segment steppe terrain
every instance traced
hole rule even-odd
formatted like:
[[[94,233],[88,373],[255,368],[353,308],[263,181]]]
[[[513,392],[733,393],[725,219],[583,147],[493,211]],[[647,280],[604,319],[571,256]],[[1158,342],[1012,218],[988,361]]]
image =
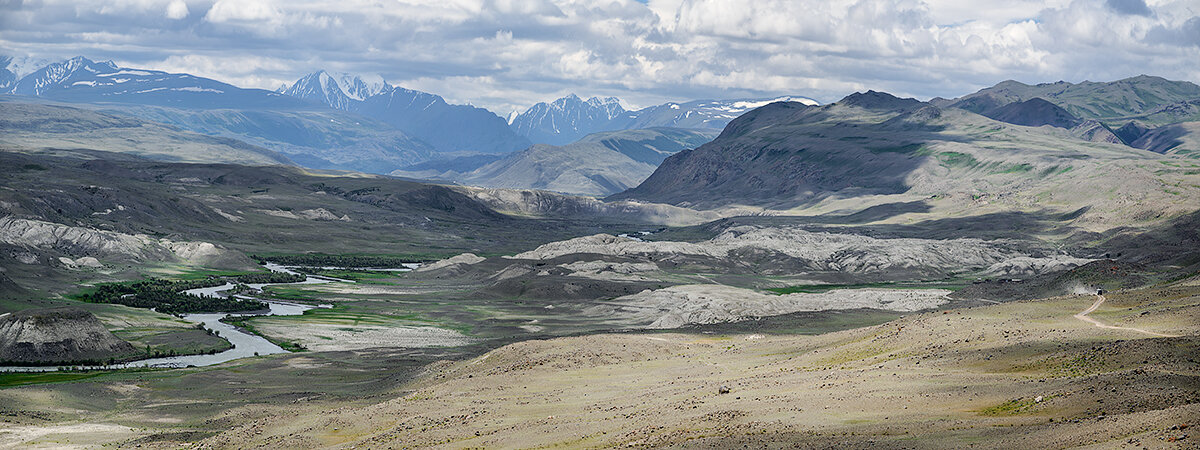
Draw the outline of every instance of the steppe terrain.
[[[155,374],[109,375],[65,389],[39,385],[4,390],[8,443],[33,446],[114,443],[168,448],[203,436],[201,447],[440,447],[452,448],[556,446],[581,447],[647,446],[900,448],[912,446],[954,448],[984,443],[989,447],[1117,447],[1178,448],[1192,445],[1200,388],[1200,283],[1194,278],[1159,287],[1110,293],[1088,318],[1174,337],[1162,337],[1134,330],[1101,328],[1076,317],[1095,303],[1096,295],[1075,295],[915,314],[875,326],[810,336],[757,333],[622,333],[527,341],[506,346],[467,360],[438,362],[417,371],[415,378],[362,401],[330,400],[331,395],[288,394],[269,404],[237,406],[221,411],[182,398],[165,404],[155,397],[181,388]],[[213,377],[212,370],[193,370],[184,380],[208,377],[212,381],[251,393],[262,391],[262,379],[309,378],[314,389],[341,366],[317,355],[293,354],[274,361],[276,370],[257,372],[255,381]],[[99,393],[121,399],[104,410],[86,399]],[[27,408],[37,402],[54,406],[39,412]]]

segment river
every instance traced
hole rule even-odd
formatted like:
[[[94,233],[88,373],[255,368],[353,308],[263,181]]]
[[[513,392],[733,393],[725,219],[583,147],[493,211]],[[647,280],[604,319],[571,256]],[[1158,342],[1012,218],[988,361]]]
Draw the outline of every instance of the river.
[[[229,324],[224,323],[219,320],[227,316],[264,315],[299,315],[315,306],[276,301],[263,301],[269,305],[269,311],[259,311],[243,313],[202,313],[186,314],[181,317],[187,320],[203,324],[205,328],[216,331],[233,345],[231,349],[209,355],[193,355],[153,358],[117,364],[88,366],[72,366],[72,369],[109,370],[146,367],[163,368],[179,368],[191,366],[208,366],[246,357],[283,353],[288,352],[260,336],[245,332]],[[260,290],[267,286],[316,284],[353,281],[327,277],[307,275],[305,281],[290,283],[263,283],[247,284],[247,286]],[[58,371],[60,367],[48,366],[0,366],[0,372],[41,372]],[[234,287],[232,282],[225,285],[187,290],[183,293],[202,296],[215,296]],[[263,266],[272,271],[296,274],[296,266],[285,266],[273,263],[267,263]],[[414,269],[406,267],[402,269],[390,269],[390,271],[410,271]],[[337,267],[330,267],[322,269],[338,270],[347,268]],[[331,305],[320,305],[319,307],[331,307]]]

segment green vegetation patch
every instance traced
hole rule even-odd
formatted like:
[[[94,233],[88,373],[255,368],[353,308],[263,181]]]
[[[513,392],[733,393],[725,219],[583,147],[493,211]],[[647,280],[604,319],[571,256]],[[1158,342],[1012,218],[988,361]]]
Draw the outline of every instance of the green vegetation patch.
[[[249,311],[267,308],[266,304],[258,301],[219,297],[203,297],[180,292],[185,290],[223,285],[225,281],[216,277],[202,280],[186,280],[174,281],[159,279],[154,279],[129,283],[104,283],[73,296],[76,300],[93,303],[119,304],[132,307],[154,309],[159,312],[170,314],[205,312]]]
[[[264,334],[258,331],[251,322],[251,319],[268,316],[257,315],[253,316],[227,316],[220,319],[221,322],[226,323],[245,330],[250,333],[257,335],[286,350],[292,352],[298,352],[307,351],[306,347],[299,343],[276,338]]]
[[[272,299],[301,302],[318,302],[320,297],[323,293],[314,290],[297,287],[287,286],[268,286],[264,288],[264,293],[269,294]]]
[[[1034,169],[1033,165],[1026,163],[1020,164],[1008,164],[1002,165],[999,169],[992,172],[994,174],[1026,173],[1032,172]]]
[[[1003,416],[1020,414],[1024,412],[1028,412],[1033,406],[1037,404],[1037,400],[1030,398],[1031,399],[1016,398],[1000,404],[985,408],[979,411],[979,415],[992,416]]]
[[[193,289],[220,286],[228,282],[243,283],[291,283],[305,281],[305,275],[276,272],[255,272],[235,274],[228,276],[210,276],[194,279],[172,280],[153,278],[148,280],[132,282],[104,283],[85,290],[72,296],[76,300],[91,303],[118,304],[132,307],[152,309],[167,314],[210,312],[254,311],[266,308],[267,304],[254,300],[194,295],[181,292]]]
[[[0,372],[0,388],[4,388],[34,384],[54,383],[76,381],[97,377],[106,373],[102,371],[76,372],[70,371],[58,371],[54,372]]]
[[[356,281],[356,282],[372,284],[392,284],[380,280],[396,278],[399,272],[359,270],[331,270],[315,268],[298,268],[297,271],[307,274]]]
[[[940,152],[935,156],[941,165],[951,168],[972,168],[977,166],[981,163],[971,155],[959,152]]]

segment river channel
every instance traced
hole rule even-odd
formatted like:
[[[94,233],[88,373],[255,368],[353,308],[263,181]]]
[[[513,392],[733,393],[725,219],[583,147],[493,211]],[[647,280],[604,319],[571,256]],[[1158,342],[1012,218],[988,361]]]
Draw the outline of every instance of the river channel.
[[[107,370],[147,367],[158,368],[179,368],[193,366],[207,366],[247,357],[283,353],[287,351],[260,336],[248,333],[219,320],[227,316],[268,315],[301,315],[307,310],[319,307],[331,307],[331,305],[312,306],[286,302],[261,300],[269,305],[269,311],[200,313],[181,315],[185,320],[200,323],[206,328],[213,330],[232,344],[232,348],[218,353],[154,358],[140,360],[124,363],[107,365],[71,366],[70,369]],[[247,284],[249,287],[260,290],[267,286],[318,284],[334,282],[354,282],[335,278],[307,275],[305,281],[290,283],[263,283]],[[47,366],[0,366],[0,372],[45,372],[61,370],[61,367]],[[205,296],[215,296],[234,287],[232,282],[225,285],[187,290],[182,292],[194,295]],[[267,263],[263,266],[272,271],[296,274],[295,266],[284,266],[273,263]],[[410,271],[414,268],[407,267],[399,269],[387,269],[391,271]],[[339,267],[320,267],[324,269],[346,269]]]

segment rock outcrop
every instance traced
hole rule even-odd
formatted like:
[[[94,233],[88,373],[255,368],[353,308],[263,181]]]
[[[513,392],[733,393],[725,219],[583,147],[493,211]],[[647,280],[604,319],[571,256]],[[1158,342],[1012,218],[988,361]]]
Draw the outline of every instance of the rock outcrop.
[[[1078,266],[1089,261],[1064,255],[1030,256],[1001,242],[969,238],[943,240],[908,238],[884,239],[866,236],[809,231],[794,227],[770,227],[740,226],[726,230],[712,239],[695,243],[666,241],[644,242],[603,234],[577,238],[545,244],[533,250],[514,255],[513,259],[550,260],[569,255],[601,255],[660,261],[684,258],[723,261],[726,267],[768,262],[782,273],[805,271],[826,271],[852,273],[889,273],[910,272],[929,276],[988,269],[995,273],[1031,275]],[[1009,263],[1019,259],[1019,264]]]
[[[67,307],[18,311],[0,316],[0,364],[29,364],[33,365],[87,363],[99,363],[129,359],[139,354],[132,345],[116,337],[106,329],[96,317],[89,312],[76,308]]]
[[[176,261],[188,264],[237,268],[254,266],[251,262],[242,255],[211,243],[157,239],[141,234],[135,235],[35,220],[11,217],[0,217],[0,243],[34,250],[55,252],[70,258],[73,264],[62,263],[71,269],[82,265],[95,267],[100,265],[102,259],[129,259],[141,261]]]

